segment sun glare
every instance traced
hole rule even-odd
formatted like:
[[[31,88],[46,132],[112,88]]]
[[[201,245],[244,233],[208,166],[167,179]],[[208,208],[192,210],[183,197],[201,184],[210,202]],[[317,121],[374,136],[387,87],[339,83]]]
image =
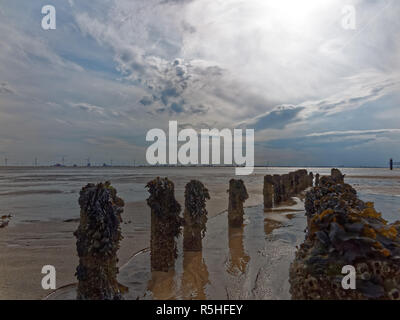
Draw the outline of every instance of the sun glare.
[[[316,21],[317,15],[331,3],[331,0],[322,1],[318,0],[307,0],[303,1],[295,0],[281,0],[279,1],[262,1],[263,5],[265,5],[267,10],[271,10],[274,15],[281,24],[290,27],[305,27],[309,26],[314,21]]]

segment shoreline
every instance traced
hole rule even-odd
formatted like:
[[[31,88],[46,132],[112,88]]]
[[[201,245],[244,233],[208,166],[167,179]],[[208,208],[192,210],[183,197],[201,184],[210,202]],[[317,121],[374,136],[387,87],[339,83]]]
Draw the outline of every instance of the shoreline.
[[[57,273],[57,288],[76,282],[75,269],[78,264],[78,258],[76,252],[76,240],[72,233],[77,229],[79,223],[72,219],[70,223],[61,219],[52,221],[24,222],[16,222],[0,231],[0,254],[2,258],[0,264],[0,300],[19,299],[25,299],[32,300],[45,298],[50,292],[41,289],[41,268],[45,265],[54,265]],[[150,210],[145,201],[127,202],[122,215],[123,221],[121,225],[123,237],[118,254],[119,266],[126,264],[134,254],[148,247],[150,242]],[[227,211],[228,197],[225,185],[221,185],[213,188],[211,200],[207,202],[209,220]],[[246,208],[262,204],[262,188],[249,186],[250,199],[246,203]],[[176,192],[176,198],[180,203],[184,203],[183,192]]]
[[[49,195],[50,198],[43,198],[42,202],[33,203],[31,211],[14,212],[6,207],[2,214],[11,213],[13,217],[7,227],[0,229],[0,299],[41,299],[47,296],[51,291],[44,291],[41,287],[41,267],[49,264],[56,266],[57,276],[57,288],[76,282],[75,269],[78,264],[78,260],[76,252],[76,240],[73,234],[78,225],[79,210],[62,209],[59,213],[55,207],[49,212],[54,215],[44,215],[36,205],[54,201],[53,195]],[[136,177],[132,175],[125,178],[122,172],[110,180],[115,182],[116,188],[123,191],[126,206],[123,214],[122,233],[124,237],[118,254],[120,267],[125,265],[132,257],[136,253],[148,247],[150,242],[150,210],[145,200],[135,201],[128,201],[135,198],[135,194],[144,182],[151,179],[147,175]],[[174,175],[168,170],[160,173],[165,176],[169,175],[175,183],[176,188],[175,193],[177,201],[184,204],[183,186],[191,179],[197,179],[205,182],[210,191],[211,200],[206,203],[210,219],[226,212],[228,205],[227,183],[231,176],[229,171],[206,171],[198,170],[191,172],[191,176],[186,176],[187,172],[179,171]],[[368,172],[360,176],[349,174],[345,179],[350,179],[355,188],[368,196],[368,200],[380,202],[378,206],[384,204],[381,208],[386,219],[386,209],[393,209],[389,220],[397,217],[395,210],[400,207],[400,200],[394,199],[388,204],[385,197],[379,197],[389,189],[396,191],[400,186],[400,178],[395,171],[389,174],[394,176],[383,176],[378,172]],[[243,178],[251,198],[245,203],[246,210],[252,210],[257,206],[263,203],[262,186],[262,177],[267,172],[259,171],[253,176]],[[277,208],[271,212],[278,217],[284,210]],[[72,179],[74,184],[81,184],[80,180],[88,178],[80,176],[78,183],[74,175]],[[67,199],[77,198],[76,192],[71,196]],[[51,219],[43,221],[41,217],[48,217]],[[160,174],[151,172],[152,177]],[[94,178],[102,177],[101,172]],[[38,221],[34,218],[38,211]],[[45,180],[52,183],[57,180]],[[20,201],[21,197],[11,201]],[[63,212],[69,213],[66,217]],[[375,187],[370,186],[371,182]]]

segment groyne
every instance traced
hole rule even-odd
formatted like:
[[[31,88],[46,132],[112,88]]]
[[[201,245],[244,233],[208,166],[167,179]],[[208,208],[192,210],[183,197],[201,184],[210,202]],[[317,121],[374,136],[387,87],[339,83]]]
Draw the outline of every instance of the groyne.
[[[376,211],[373,203],[361,201],[357,196],[356,190],[348,184],[344,183],[344,176],[338,169],[333,169],[331,175],[320,178],[319,185],[310,190],[306,195],[305,206],[308,226],[305,240],[296,253],[296,257],[290,268],[290,275],[291,293],[293,299],[311,299],[340,300],[344,299],[361,300],[370,299],[385,300],[389,299],[400,300],[400,222],[390,224],[382,218],[381,214]],[[343,270],[354,270],[354,287],[350,288],[342,284],[346,274]]]

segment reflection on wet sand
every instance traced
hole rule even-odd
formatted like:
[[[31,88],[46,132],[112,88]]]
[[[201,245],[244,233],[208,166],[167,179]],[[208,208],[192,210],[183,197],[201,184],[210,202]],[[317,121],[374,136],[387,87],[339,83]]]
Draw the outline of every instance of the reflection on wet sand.
[[[202,252],[196,252],[184,251],[183,262],[183,271],[181,287],[182,295],[182,299],[192,300],[190,299],[204,300],[207,298],[205,290],[207,285],[209,282],[209,275],[207,266],[203,257]]]
[[[226,270],[229,274],[237,276],[246,273],[247,266],[250,259],[245,250],[243,241],[244,229],[243,224],[240,228],[235,228],[229,227],[228,233],[229,241],[229,259],[227,264],[227,268]]]
[[[246,208],[246,213],[244,218],[245,224],[237,228],[227,228],[228,214],[225,212],[209,220],[207,224],[207,232],[203,241],[203,250],[195,252],[183,250],[183,240],[181,236],[177,242],[178,255],[174,269],[167,272],[151,272],[150,263],[150,253],[149,249],[139,252],[125,265],[121,268],[117,280],[129,288],[129,292],[123,295],[127,300],[144,299],[188,300],[193,299],[289,299],[288,272],[290,263],[294,258],[295,247],[303,241],[304,237],[303,231],[305,227],[304,212],[295,211],[304,204],[297,200],[296,205],[285,211],[265,213],[262,206]],[[65,297],[64,293],[60,291],[50,299]],[[77,289],[73,289],[72,299]]]
[[[164,300],[175,299],[177,290],[176,275],[175,270],[171,270],[167,272],[157,271],[151,271],[151,278],[148,283],[147,287],[147,291],[151,294],[153,299],[158,300]]]
[[[283,226],[284,225],[280,222],[266,218],[264,221],[264,230],[266,235],[271,235],[274,230],[279,228]]]

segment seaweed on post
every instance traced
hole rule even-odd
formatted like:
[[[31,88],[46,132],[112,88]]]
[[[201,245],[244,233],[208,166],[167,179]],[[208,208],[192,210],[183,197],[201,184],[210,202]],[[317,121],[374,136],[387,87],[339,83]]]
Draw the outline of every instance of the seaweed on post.
[[[320,180],[320,175],[318,172],[315,177],[315,186],[319,186]]]
[[[150,195],[146,202],[151,209],[151,267],[152,271],[160,271],[167,272],[174,267],[177,254],[176,238],[180,235],[183,223],[183,219],[179,215],[181,210],[181,206],[176,200],[174,194],[174,183],[167,178],[160,178],[159,177],[149,182],[146,186]]]
[[[273,207],[273,194],[274,192],[273,179],[271,175],[266,175],[264,178],[263,196],[264,200],[264,209],[269,209]]]
[[[313,187],[314,183],[314,176],[312,172],[310,172],[308,176],[308,187]]]
[[[208,190],[200,181],[192,180],[186,185],[185,192],[185,202],[184,221],[185,219],[184,234],[183,247],[185,251],[202,251],[202,240],[205,234],[206,229],[207,217],[206,202],[210,197]]]
[[[249,197],[245,186],[243,180],[239,180],[231,179],[229,183],[229,200],[228,213],[229,227],[241,227],[243,224],[243,217],[244,213],[243,204]]]
[[[120,286],[117,281],[117,275],[119,271],[117,265],[118,261],[117,252],[119,248],[119,244],[122,238],[120,224],[122,221],[121,214],[123,211],[124,201],[117,196],[117,191],[113,188],[109,182],[96,184],[89,184],[80,190],[79,204],[81,209],[80,216],[80,224],[74,234],[77,239],[76,245],[79,258],[79,264],[76,270],[76,275],[78,280],[77,299],[84,300],[118,300],[122,298],[121,293]]]
[[[334,168],[334,169],[331,170],[331,178],[337,183],[344,183],[344,179],[345,175],[342,174],[340,170]]]
[[[366,203],[358,198],[356,190],[349,185],[342,182],[344,177],[338,169],[332,171],[332,176],[325,176],[320,179],[319,186],[313,188],[307,193],[305,205],[308,222],[308,228],[305,241],[300,247],[290,268],[290,290],[293,299],[353,299],[364,300],[368,299],[385,300],[389,299],[400,300],[400,221],[390,224],[382,218],[381,214],[376,211],[373,203]],[[344,290],[341,282],[344,276],[341,269],[345,266],[353,266],[356,271],[356,289]]]
[[[289,174],[283,174],[281,177],[281,195],[282,201],[287,201],[290,197],[291,182]]]

